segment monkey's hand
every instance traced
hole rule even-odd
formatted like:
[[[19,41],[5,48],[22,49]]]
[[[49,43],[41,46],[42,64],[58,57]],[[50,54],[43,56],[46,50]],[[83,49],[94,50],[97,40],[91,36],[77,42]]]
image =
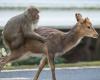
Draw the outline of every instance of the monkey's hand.
[[[43,43],[44,43],[48,40],[44,37],[40,37],[42,38],[37,39]]]

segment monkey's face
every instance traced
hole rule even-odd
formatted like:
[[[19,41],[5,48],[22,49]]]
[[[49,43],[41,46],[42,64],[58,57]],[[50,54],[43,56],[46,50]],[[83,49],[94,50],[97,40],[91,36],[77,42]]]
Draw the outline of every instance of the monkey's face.
[[[32,14],[32,17],[33,23],[37,23],[39,19],[39,11],[35,10],[34,10]]]
[[[34,20],[38,20],[39,18],[39,11],[35,10],[34,10],[32,14],[33,21]]]
[[[37,22],[39,19],[39,10],[38,9],[34,7],[30,7],[28,10],[28,11],[31,16],[30,16],[33,22]]]

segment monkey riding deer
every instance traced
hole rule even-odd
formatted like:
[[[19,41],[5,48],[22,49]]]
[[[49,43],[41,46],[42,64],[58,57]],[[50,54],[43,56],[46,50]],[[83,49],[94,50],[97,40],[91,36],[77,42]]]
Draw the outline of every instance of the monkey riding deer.
[[[38,26],[37,25],[39,18],[39,10],[36,8],[32,6],[30,6],[27,10],[20,14],[11,18],[11,20],[10,18],[4,28],[3,33],[3,41],[5,45],[5,47],[9,48],[11,52],[12,55],[14,55],[10,58],[9,59],[12,60],[17,58],[23,55],[19,52],[18,51],[25,43],[26,38],[27,39],[30,39],[34,41],[35,40],[39,41],[39,42],[44,44],[45,42],[45,38],[41,36],[35,32],[34,33],[34,29]],[[1,62],[2,60],[4,58],[1,58]],[[16,52],[17,51],[17,54],[15,54]],[[9,58],[5,59],[7,60]]]
[[[36,40],[32,41],[34,40],[27,39],[25,40],[25,44],[18,50],[13,51],[13,52],[4,59],[3,59],[1,63],[5,63],[3,65],[8,62],[12,60],[12,59],[16,59],[21,57],[27,54],[28,55],[33,54],[33,56],[42,56],[42,58],[37,72],[34,78],[34,80],[38,80],[38,78],[40,74],[40,73],[46,64],[47,63],[47,59],[48,59],[48,63],[50,64],[52,75],[52,80],[56,80],[55,73],[55,69],[54,58],[59,56],[63,55],[77,45],[78,45],[78,44],[84,37],[88,37],[97,38],[98,36],[98,34],[92,26],[92,25],[91,21],[87,18],[83,19],[81,15],[82,14],[76,13],[76,18],[77,22],[73,28],[69,31],[67,32],[63,32],[56,29],[49,28],[43,27],[41,27],[35,30],[35,32],[48,39],[45,40],[47,40],[45,44],[42,43]],[[16,55],[21,54],[23,55],[18,56]]]
[[[29,40],[29,38],[35,40],[33,39],[38,40],[44,43],[45,41],[45,39],[35,32],[34,33],[34,29],[38,26],[37,25],[39,18],[39,10],[37,8],[30,6],[26,11],[21,14],[18,15],[11,18],[7,23],[4,28],[3,33],[3,37],[7,45],[9,45],[10,49],[12,50],[18,48],[22,45],[24,44],[24,39],[28,38]]]

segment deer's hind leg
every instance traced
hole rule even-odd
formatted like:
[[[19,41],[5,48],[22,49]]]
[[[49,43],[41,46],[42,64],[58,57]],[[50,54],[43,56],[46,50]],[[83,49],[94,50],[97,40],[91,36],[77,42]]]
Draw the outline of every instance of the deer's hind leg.
[[[11,54],[8,55],[0,59],[0,72],[2,70],[6,63],[7,64],[9,62],[13,61],[21,57],[22,55],[20,51],[12,51]]]
[[[5,61],[7,56],[3,56],[5,57],[1,57],[0,60],[0,71],[1,71],[6,63]]]

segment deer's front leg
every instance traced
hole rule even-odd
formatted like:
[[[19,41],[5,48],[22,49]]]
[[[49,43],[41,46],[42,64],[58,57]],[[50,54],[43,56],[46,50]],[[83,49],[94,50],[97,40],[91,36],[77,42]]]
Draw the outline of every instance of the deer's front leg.
[[[54,55],[48,55],[49,64],[51,68],[52,76],[52,80],[56,80],[55,71],[55,66],[54,59]]]
[[[38,78],[42,70],[47,63],[47,57],[45,56],[44,55],[40,62],[38,70],[33,80],[38,80]]]

